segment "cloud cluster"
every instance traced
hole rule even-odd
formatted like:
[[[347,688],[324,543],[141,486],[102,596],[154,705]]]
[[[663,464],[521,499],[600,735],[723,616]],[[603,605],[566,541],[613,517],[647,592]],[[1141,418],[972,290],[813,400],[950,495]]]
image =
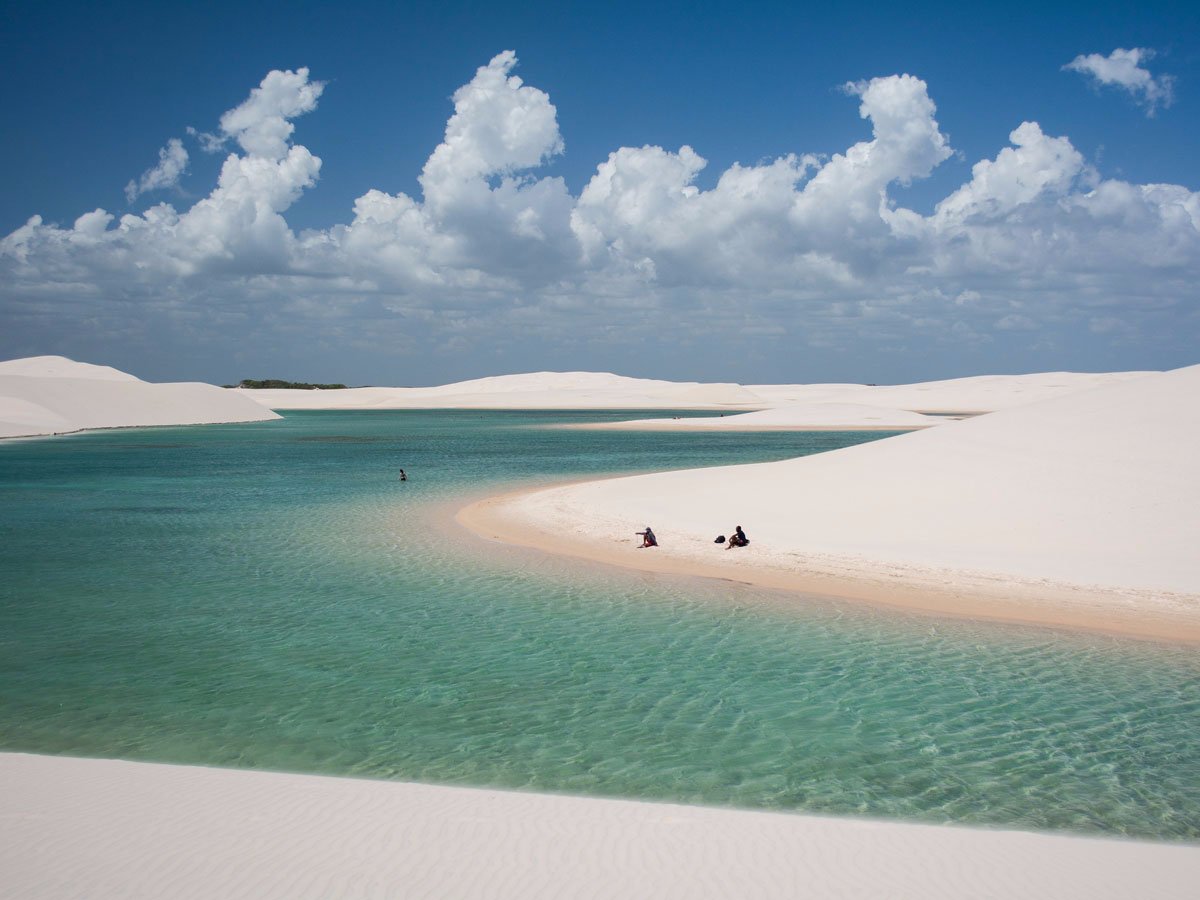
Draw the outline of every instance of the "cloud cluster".
[[[373,190],[356,200],[352,222],[306,238],[301,252],[305,261],[368,282],[371,289],[419,299],[441,291],[474,294],[482,292],[519,292],[563,277],[573,268],[577,253],[568,224],[573,202],[561,178],[535,178],[525,173],[564,151],[555,109],[544,92],[526,85],[510,72],[517,62],[514,52],[497,55],[453,96],[455,110],[447,124],[444,139],[434,150],[419,176],[424,200]]]
[[[5,293],[18,289],[41,292],[61,283],[76,291],[82,282],[99,298],[125,296],[143,286],[182,296],[185,279],[235,272],[245,276],[279,275],[293,269],[296,239],[281,213],[297,200],[304,189],[315,184],[322,163],[304,147],[287,143],[293,128],[289,118],[314,109],[322,86],[309,82],[307,69],[294,72],[271,72],[244,103],[221,118],[223,138],[236,140],[245,153],[227,155],[215,189],[182,214],[168,203],[157,204],[140,215],[126,214],[113,225],[114,216],[101,209],[81,215],[70,229],[44,224],[38,215],[0,242]],[[134,186],[136,193],[175,184],[187,161],[187,152],[174,138],[162,152],[160,165],[142,176]]]
[[[1078,72],[1090,78],[1098,86],[1114,86],[1127,92],[1146,109],[1147,116],[1154,116],[1158,109],[1171,106],[1174,99],[1174,78],[1168,74],[1156,78],[1141,64],[1156,55],[1153,50],[1142,48],[1125,49],[1117,48],[1106,57],[1099,54],[1080,55],[1062,68],[1066,70]]]
[[[691,147],[622,147],[609,154],[577,197],[557,178],[537,171],[565,150],[551,98],[514,75],[515,54],[505,51],[480,68],[453,96],[454,111],[420,175],[421,198],[373,189],[357,199],[349,223],[296,234],[283,214],[318,178],[322,161],[294,141],[294,119],[315,109],[324,87],[304,70],[270,72],[244,102],[223,115],[209,145],[235,144],[211,193],[182,212],[165,202],[118,219],[100,208],[63,227],[34,218],[0,241],[0,304],[28,345],[86,325],[115,341],[153,333],[159,341],[229,347],[248,341],[324,347],[351,354],[371,345],[393,352],[480,351],[501,344],[542,347],[586,340],[614,345],[705,346],[715,353],[768,340],[816,349],[852,346],[864,351],[944,345],[982,347],[1073,334],[1109,342],[1147,342],[1197,326],[1194,285],[1200,277],[1200,195],[1180,185],[1139,185],[1102,178],[1065,136],[1047,135],[1036,122],[1019,123],[996,156],[975,163],[969,179],[924,215],[898,204],[893,187],[926,177],[953,154],[924,81],[907,74],[847,84],[871,136],[828,158],[800,153],[725,170],[708,191],[695,184],[707,162]],[[173,139],[131,195],[175,184],[187,165],[186,150]]]

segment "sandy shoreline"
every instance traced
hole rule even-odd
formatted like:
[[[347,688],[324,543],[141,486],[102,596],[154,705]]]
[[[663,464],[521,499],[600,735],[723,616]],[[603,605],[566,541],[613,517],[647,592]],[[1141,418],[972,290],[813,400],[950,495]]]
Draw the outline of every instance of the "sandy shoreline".
[[[1200,385],[1200,365],[1111,383],[921,430],[787,460],[617,477],[519,493],[476,504],[459,514],[461,523],[489,538],[632,568],[734,580],[801,593],[829,595],[933,614],[1063,627],[1181,643],[1200,644],[1200,556],[1196,551],[1200,485],[1193,460],[1200,449],[1200,409],[1193,400]],[[753,543],[731,553],[713,545],[714,535],[730,533],[736,523],[744,524]],[[636,550],[632,533],[650,524],[659,535],[659,548]],[[809,407],[795,415],[814,425]]]
[[[746,425],[726,426],[704,425],[683,426],[682,422],[671,424],[661,424],[644,422],[590,423],[566,423],[542,426],[548,428],[579,430],[617,431],[678,432],[719,432],[732,433],[765,432],[902,432],[934,427],[930,425],[909,426],[835,425]]]
[[[6,802],[0,821],[0,897],[287,897],[508,897],[685,898],[897,897],[958,898],[972,896],[1087,898],[1190,898],[1200,878],[1200,846],[817,816],[293,774],[5,753],[0,755],[0,790]]]
[[[580,427],[596,430],[668,431],[681,432],[718,431],[739,432],[802,431],[889,431],[902,432],[942,425],[955,419],[946,415],[930,416],[902,409],[890,408],[861,403],[822,401],[763,408],[755,411],[707,416],[635,419],[614,422],[586,423]]]
[[[608,541],[552,530],[520,509],[521,501],[560,488],[592,481],[518,490],[472,502],[457,512],[455,522],[481,538],[629,569],[665,574],[725,580],[790,592],[802,603],[805,596],[831,597],[933,616],[1060,628],[1173,643],[1200,645],[1200,622],[1194,612],[1147,606],[1144,592],[1054,582],[1043,579],[1020,579],[1004,574],[881,564],[867,560],[815,554],[806,558],[802,569],[781,566],[754,546],[729,552],[717,546],[691,546],[685,552],[665,544],[647,551],[637,548],[631,533],[642,525],[630,523],[629,535],[612,535]],[[1183,595],[1183,601],[1200,600]]]

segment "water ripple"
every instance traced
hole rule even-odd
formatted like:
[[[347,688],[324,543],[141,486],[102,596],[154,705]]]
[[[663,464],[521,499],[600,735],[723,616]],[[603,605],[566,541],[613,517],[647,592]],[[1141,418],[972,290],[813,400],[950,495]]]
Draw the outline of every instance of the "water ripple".
[[[611,470],[778,458],[858,440],[863,436],[683,436],[527,429],[555,415],[373,414],[294,415],[272,426],[180,430],[169,448],[130,433],[0,447],[0,561],[7,576],[0,588],[0,745],[13,749],[629,796],[766,808],[1200,840],[1200,665],[1191,651],[1101,638],[882,614],[816,598],[800,603],[748,587],[616,572],[478,544],[432,524],[454,498],[521,480]],[[393,476],[400,464],[413,478],[401,486]]]

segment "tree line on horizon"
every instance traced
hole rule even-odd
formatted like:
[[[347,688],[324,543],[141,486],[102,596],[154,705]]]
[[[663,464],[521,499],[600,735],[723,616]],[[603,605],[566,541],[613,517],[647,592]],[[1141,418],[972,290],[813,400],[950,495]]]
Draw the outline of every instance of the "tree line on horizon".
[[[273,379],[262,380],[244,379],[235,387],[246,389],[287,389],[310,390],[327,390],[346,389],[347,385],[339,383],[329,384],[295,382]],[[235,385],[225,385],[226,388],[233,388]]]

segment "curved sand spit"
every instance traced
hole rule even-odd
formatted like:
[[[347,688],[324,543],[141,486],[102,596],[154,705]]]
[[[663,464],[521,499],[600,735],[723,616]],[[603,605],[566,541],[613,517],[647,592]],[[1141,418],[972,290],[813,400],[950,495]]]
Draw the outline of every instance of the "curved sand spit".
[[[146,426],[225,423],[270,420],[280,416],[231,391],[202,383],[149,384],[116,369],[76,362],[62,357],[46,356],[0,362],[0,438],[59,434],[91,429]]]
[[[769,898],[962,897],[1191,898],[1200,879],[1200,849],[1190,846],[816,817],[436,786],[96,760],[1,754],[0,791],[6,800],[0,822],[0,897],[245,898],[367,897],[612,898]]]
[[[1171,639],[1200,641],[1200,483],[1195,460],[1200,457],[1200,365],[1163,374],[1142,376],[959,422],[828,453],[775,463],[682,471],[577,484],[486,501],[460,513],[460,519],[483,535],[640,568],[719,576],[956,614],[1092,628]],[[728,534],[736,523],[744,525],[753,542],[749,548],[727,552],[711,543],[715,534]],[[653,524],[662,546],[650,551],[634,550],[632,531]]]

